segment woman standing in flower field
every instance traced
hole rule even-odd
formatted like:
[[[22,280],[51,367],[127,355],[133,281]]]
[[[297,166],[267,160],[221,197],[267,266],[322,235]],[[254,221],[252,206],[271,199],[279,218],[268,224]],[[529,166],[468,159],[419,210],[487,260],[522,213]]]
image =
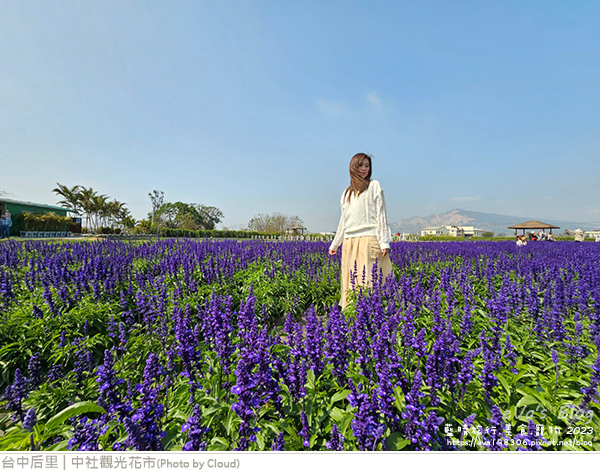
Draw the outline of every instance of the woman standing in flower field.
[[[341,267],[341,307],[345,308],[347,304],[347,295],[351,287],[351,280],[354,272],[356,277],[353,283],[357,285],[369,285],[372,281],[372,269],[375,261],[380,271],[379,281],[385,280],[392,272],[391,262],[389,257],[391,234],[387,221],[385,201],[383,190],[378,180],[371,180],[372,170],[372,164],[371,157],[363,153],[358,153],[352,157],[349,167],[351,183],[341,196],[341,217],[335,237],[329,248],[329,255],[335,255],[339,246],[343,243]]]

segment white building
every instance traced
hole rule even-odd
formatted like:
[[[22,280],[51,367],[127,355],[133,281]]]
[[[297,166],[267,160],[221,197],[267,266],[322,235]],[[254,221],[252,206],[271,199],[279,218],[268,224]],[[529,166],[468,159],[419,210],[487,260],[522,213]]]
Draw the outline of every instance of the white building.
[[[459,228],[462,230],[463,236],[468,237],[479,237],[483,236],[484,231],[485,230],[476,228],[473,226],[463,226]]]
[[[585,231],[584,233],[586,237],[591,238],[598,239],[596,238],[600,236],[600,229],[596,229],[596,230]]]
[[[423,236],[428,236],[432,235],[435,236],[444,235],[443,227],[426,227],[420,231],[420,235]]]
[[[443,225],[445,226],[431,227],[426,227],[420,231],[421,236],[441,236],[464,237],[478,237],[483,236],[484,230],[476,228],[473,226],[459,226]]]

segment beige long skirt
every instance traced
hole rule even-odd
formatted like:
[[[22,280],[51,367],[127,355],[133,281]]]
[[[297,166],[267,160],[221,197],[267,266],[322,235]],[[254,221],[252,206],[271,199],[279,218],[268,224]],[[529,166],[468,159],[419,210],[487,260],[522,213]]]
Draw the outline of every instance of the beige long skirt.
[[[343,310],[348,304],[348,293],[353,287],[364,286],[372,286],[372,272],[373,266],[376,260],[379,272],[378,281],[382,284],[392,271],[392,267],[389,254],[382,256],[379,242],[375,236],[344,238],[342,248],[341,275],[341,300],[340,305]]]

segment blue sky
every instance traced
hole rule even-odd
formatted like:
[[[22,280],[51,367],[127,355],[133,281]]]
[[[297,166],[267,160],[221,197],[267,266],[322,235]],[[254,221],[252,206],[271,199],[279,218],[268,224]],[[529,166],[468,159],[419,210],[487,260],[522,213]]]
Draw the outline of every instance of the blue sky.
[[[0,1],[0,189],[17,199],[56,204],[55,183],[87,186],[125,203],[136,218],[144,218],[151,208],[148,193],[154,189],[164,190],[166,201],[194,202],[219,207],[225,214],[221,227],[243,228],[255,214],[277,212],[301,217],[311,232],[335,230],[339,216],[339,196],[349,183],[348,162],[354,153],[365,152],[373,155],[373,175],[385,189],[390,223],[416,215],[425,216],[457,208],[547,220],[553,219],[600,223],[600,2],[592,1],[286,1],[33,1]]]

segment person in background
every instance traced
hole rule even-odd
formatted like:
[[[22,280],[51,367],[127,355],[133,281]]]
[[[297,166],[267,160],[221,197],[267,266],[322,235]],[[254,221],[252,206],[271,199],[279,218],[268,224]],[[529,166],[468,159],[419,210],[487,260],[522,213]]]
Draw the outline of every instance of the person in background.
[[[552,231],[551,229],[548,235],[548,241],[552,242],[555,241],[554,236]]]
[[[565,233],[569,234],[574,236],[574,241],[577,242],[584,242],[585,236],[584,232],[580,229],[579,228],[575,230],[574,231],[566,229],[565,228]]]
[[[538,237],[540,241],[543,241],[547,239],[546,234],[543,228],[538,234]]]
[[[520,235],[516,237],[516,244],[518,247],[525,246],[527,243],[525,235]]]
[[[1,236],[0,238],[9,238],[10,236],[10,228],[12,224],[10,217],[7,217],[6,214],[2,214],[1,218],[0,219],[0,230]]]
[[[391,238],[391,232],[388,226],[384,194],[380,182],[371,179],[372,169],[372,161],[369,155],[362,153],[358,153],[352,157],[349,165],[350,179],[350,185],[343,193],[340,201],[341,207],[341,216],[336,234],[329,248],[329,255],[335,255],[339,246],[343,243],[341,266],[341,304],[342,309],[346,307],[348,302],[347,295],[352,286],[367,285],[372,285],[372,270],[375,262],[380,272],[378,278],[379,282],[383,282],[392,272],[392,267],[389,255]]]

